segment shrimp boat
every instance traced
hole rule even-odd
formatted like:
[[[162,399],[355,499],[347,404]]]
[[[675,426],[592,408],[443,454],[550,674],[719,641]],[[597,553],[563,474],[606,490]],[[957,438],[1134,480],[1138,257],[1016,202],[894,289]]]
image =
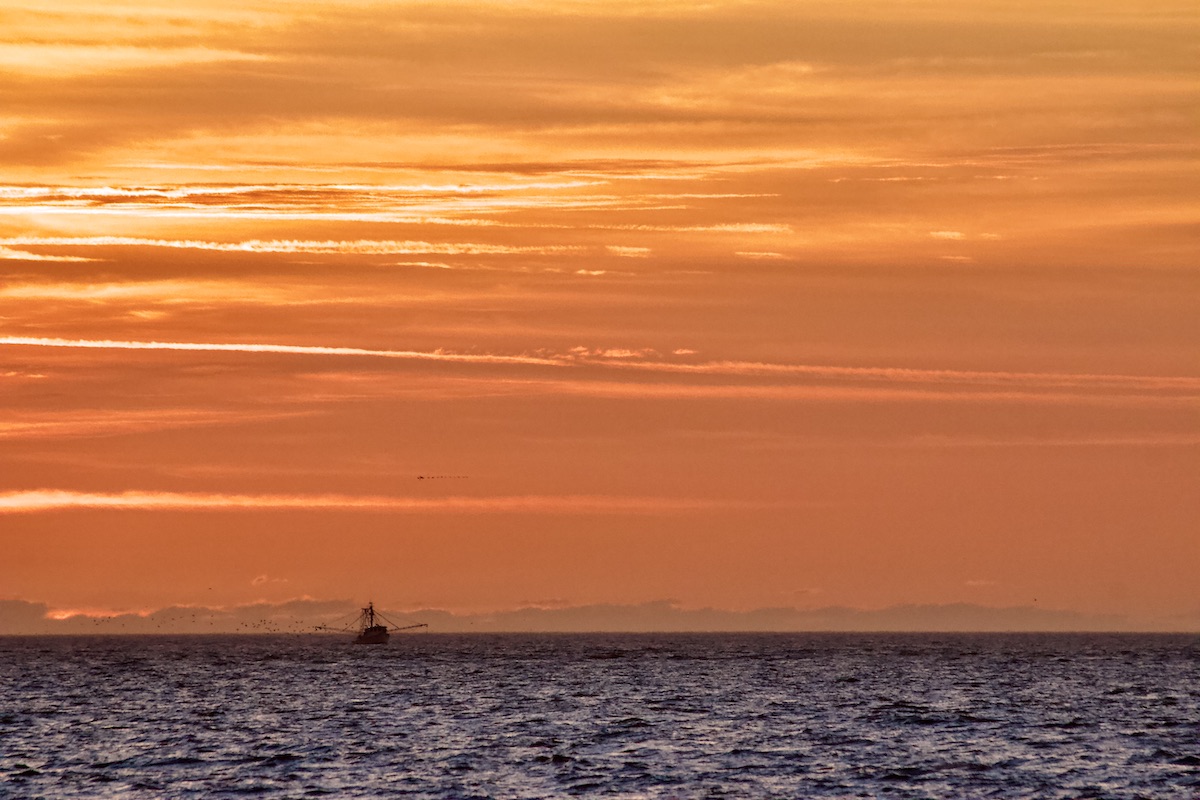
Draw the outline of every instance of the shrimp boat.
[[[400,631],[428,627],[424,623],[405,626],[398,626],[373,608],[373,602],[369,602],[367,607],[362,608],[356,619],[344,627],[319,626],[318,630],[352,632],[356,633],[354,644],[386,644],[389,640],[391,633]]]

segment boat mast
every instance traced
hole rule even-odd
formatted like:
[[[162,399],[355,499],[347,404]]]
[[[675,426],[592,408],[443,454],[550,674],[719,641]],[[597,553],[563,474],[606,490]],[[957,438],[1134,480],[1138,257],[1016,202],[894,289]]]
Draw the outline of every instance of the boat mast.
[[[373,602],[369,601],[368,606],[362,610],[366,619],[366,627],[371,628],[375,626],[375,613],[373,607]]]

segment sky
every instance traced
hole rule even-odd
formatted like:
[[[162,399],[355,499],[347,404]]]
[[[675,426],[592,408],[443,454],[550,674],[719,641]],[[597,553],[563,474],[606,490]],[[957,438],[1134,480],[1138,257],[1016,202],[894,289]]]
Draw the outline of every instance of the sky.
[[[592,627],[739,626],[776,611],[800,627],[855,617],[898,628],[946,624],[948,610],[973,609],[982,627],[1067,625],[1200,630],[1200,21],[1194,2],[819,2],[355,2],[0,0],[0,605],[0,632],[196,609],[230,618],[268,608],[350,609],[363,602],[444,622],[501,618],[553,629],[585,613]]]

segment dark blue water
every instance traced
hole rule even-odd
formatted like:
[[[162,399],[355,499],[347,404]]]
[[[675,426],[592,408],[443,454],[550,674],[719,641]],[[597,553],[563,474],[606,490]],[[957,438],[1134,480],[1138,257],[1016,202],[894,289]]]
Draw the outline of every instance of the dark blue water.
[[[397,635],[387,647],[354,646],[339,637],[0,637],[0,796],[16,798],[356,797],[513,798],[580,796],[643,798],[870,797],[921,798],[1200,798],[1200,637],[1189,636],[1093,635],[419,635]]]

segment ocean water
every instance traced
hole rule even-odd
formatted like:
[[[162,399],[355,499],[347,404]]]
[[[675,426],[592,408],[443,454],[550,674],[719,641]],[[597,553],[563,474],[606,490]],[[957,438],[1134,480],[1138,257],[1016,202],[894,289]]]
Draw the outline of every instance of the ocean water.
[[[333,636],[0,637],[0,798],[290,798],[319,797],[512,798],[591,797],[662,798],[1200,798],[1200,637],[1131,635],[400,635],[383,647],[357,646]]]

